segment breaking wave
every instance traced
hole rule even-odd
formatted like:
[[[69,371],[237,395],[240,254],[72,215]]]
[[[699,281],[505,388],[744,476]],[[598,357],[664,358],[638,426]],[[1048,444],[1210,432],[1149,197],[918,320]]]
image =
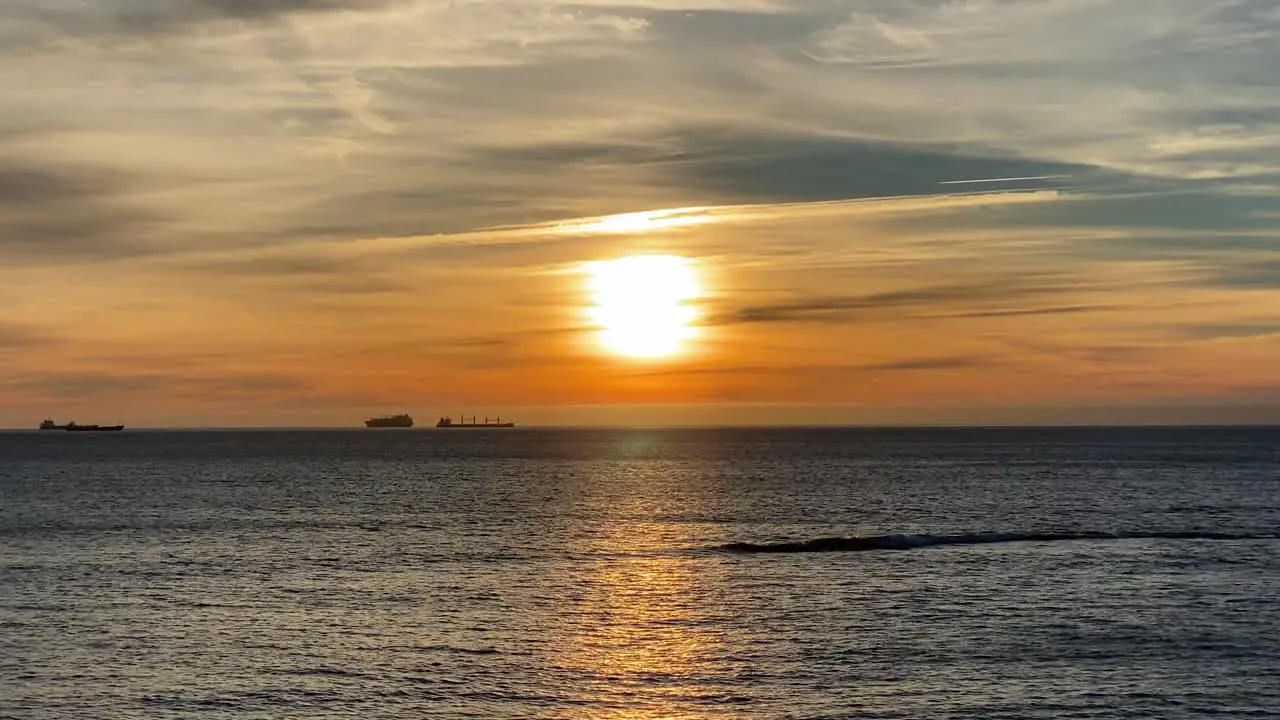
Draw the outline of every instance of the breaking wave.
[[[857,537],[827,537],[798,541],[769,542],[763,543],[738,542],[721,545],[716,549],[737,553],[787,553],[850,552],[884,550],[903,550],[942,546],[1035,542],[1166,539],[1177,540],[1256,540],[1280,538],[1278,534],[1234,533],[1191,531],[1109,533],[1105,532],[1047,533],[981,533],[946,535],[906,534]]]

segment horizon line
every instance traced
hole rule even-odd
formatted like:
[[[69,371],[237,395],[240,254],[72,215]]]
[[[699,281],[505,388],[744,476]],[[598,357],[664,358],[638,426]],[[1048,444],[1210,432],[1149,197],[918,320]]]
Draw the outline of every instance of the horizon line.
[[[542,424],[521,425],[505,428],[496,426],[489,428],[451,428],[455,430],[649,430],[672,429],[958,429],[1203,429],[1226,428],[1280,429],[1279,421],[1263,423],[1253,422],[1177,423],[1107,423],[1033,422],[1011,423],[803,423],[769,424]],[[443,430],[433,425],[407,428],[371,428],[348,425],[241,425],[143,426],[131,427],[126,424],[125,431],[145,432],[246,431],[357,431],[380,434]],[[31,427],[0,427],[0,433],[23,433],[28,432],[45,434],[57,432]]]

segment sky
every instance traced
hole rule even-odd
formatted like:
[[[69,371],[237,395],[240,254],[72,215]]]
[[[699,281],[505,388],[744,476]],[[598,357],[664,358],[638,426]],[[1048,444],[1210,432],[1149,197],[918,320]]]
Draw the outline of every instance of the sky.
[[[150,426],[349,426],[380,413],[504,415],[526,424],[1280,423],[1280,7],[1272,0],[629,0],[7,0],[0,8],[0,427],[32,427],[42,418]],[[691,317],[677,352],[633,358],[602,341],[597,266],[630,255],[677,257],[699,288],[672,301]],[[660,301],[672,277],[641,278]]]

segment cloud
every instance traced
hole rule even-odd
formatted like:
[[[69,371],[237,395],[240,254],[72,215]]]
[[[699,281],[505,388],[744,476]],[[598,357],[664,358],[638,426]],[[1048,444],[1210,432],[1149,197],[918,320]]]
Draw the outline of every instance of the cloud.
[[[1263,338],[1280,336],[1280,318],[1269,322],[1239,323],[1214,323],[1188,324],[1177,326],[1177,331],[1182,335],[1189,338],[1199,340],[1229,340]]]
[[[682,184],[688,191],[712,197],[754,199],[773,202],[790,202],[884,197],[939,196],[955,191],[947,182],[963,179],[1022,176],[1053,176],[1046,178],[1034,177],[1012,185],[1019,189],[1053,188],[1055,181],[1074,173],[1089,173],[1091,168],[1008,157],[967,155],[957,149],[919,144],[899,144],[848,138],[818,137],[786,133],[736,132],[731,128],[704,128],[669,136],[669,178]]]
[[[331,276],[349,274],[354,270],[352,261],[348,258],[337,258],[298,252],[261,254],[260,253],[246,254],[230,257],[224,256],[208,258],[194,257],[182,262],[185,266],[201,271],[240,277],[251,276],[282,277],[297,276]]]
[[[65,165],[36,166],[23,162],[7,161],[0,155],[0,255],[62,257],[113,256],[145,252],[146,247],[135,239],[137,233],[158,219],[146,212],[130,206],[122,199],[120,188],[129,181],[119,173],[90,168]]]
[[[8,351],[26,351],[32,349],[57,345],[61,341],[57,336],[38,328],[19,324],[0,321],[0,353]]]
[[[933,357],[911,358],[871,365],[862,366],[862,370],[886,372],[956,370],[988,366],[1000,362],[991,358],[979,356],[950,356],[946,357]]]
[[[394,277],[390,270],[358,256],[338,256],[309,252],[304,249],[288,249],[276,251],[251,250],[219,254],[193,254],[179,255],[162,266],[199,276],[207,276],[240,282],[243,288],[274,289],[293,295],[295,303],[308,304],[344,295],[371,295],[400,293],[414,288],[408,281]]]
[[[1136,0],[1127,3],[1104,0],[965,0],[958,2],[875,2],[862,3],[840,25],[814,33],[806,53],[821,64],[840,69],[860,93],[840,96],[847,111],[866,110],[861,124],[869,130],[903,139],[907,135],[985,144],[1031,155],[1167,177],[1245,177],[1275,170],[1274,133],[1276,99],[1259,90],[1269,83],[1259,73],[1280,54],[1274,41],[1280,21],[1271,3],[1257,0]],[[926,114],[928,106],[946,106],[946,114]],[[883,123],[895,116],[902,120],[896,131]]]
[[[804,368],[804,377],[811,378],[815,376],[834,377],[849,379],[870,374],[973,369],[1008,363],[1006,359],[977,355],[957,355],[953,356],[911,357],[898,360],[875,363],[806,364]],[[642,370],[629,373],[631,377],[764,377],[768,376],[778,378],[797,375],[795,365],[780,364],[724,364]]]
[[[1263,257],[1244,257],[1201,264],[1195,273],[1193,282],[1202,283],[1214,286],[1269,291],[1280,291],[1280,241],[1277,241],[1274,251]]]
[[[340,238],[291,243],[275,249],[251,247],[188,253],[165,263],[165,268],[253,280],[272,279],[293,283],[306,278],[364,278],[375,284],[413,267],[425,268],[419,272],[441,272],[447,267],[483,266],[491,270],[504,267],[565,269],[560,258],[582,261],[599,253],[601,236],[615,243],[627,238],[640,244],[662,241],[683,244],[683,251],[698,254],[712,245],[693,231],[723,228],[724,232],[760,234],[759,227],[828,222],[857,222],[916,217],[957,218],[968,212],[1008,205],[1047,203],[1067,199],[1060,192],[1037,190],[1002,190],[989,192],[953,193],[926,196],[868,197],[832,201],[784,202],[673,208],[588,217],[563,217],[524,224],[502,225],[423,235],[384,236],[353,242]]]
[[[307,389],[307,385],[296,378],[282,375],[189,375],[155,372],[133,373],[85,372],[48,372],[7,378],[0,382],[0,388],[54,399],[89,400],[120,397],[187,396],[200,397],[229,395],[270,396]]]
[[[0,34],[0,50],[27,47],[37,44],[63,42],[72,38],[155,36],[184,31],[203,24],[229,21],[259,23],[298,14],[377,9],[397,0],[109,0],[98,3],[85,3],[72,0],[14,0],[6,5],[5,12],[9,18],[9,30]]]
[[[840,324],[882,318],[887,314],[899,314],[968,306],[987,308],[986,312],[1027,312],[1028,308],[1017,307],[1013,308],[1003,307],[1008,303],[1028,300],[1047,295],[1064,294],[1081,291],[1082,285],[1066,282],[1034,284],[1025,281],[994,278],[989,281],[974,284],[952,285],[839,297],[813,297],[747,306],[717,313],[708,320],[709,325],[812,322]]]
[[[1121,309],[1127,306],[1117,304],[1105,305],[1075,305],[1001,309],[987,310],[976,310],[948,313],[944,313],[941,317],[972,318],[988,318],[1034,316],[1055,315],[1070,315],[1110,310]]]
[[[1094,0],[1034,0],[1019,2],[964,0],[957,2],[892,2],[888,0],[872,0],[862,4],[841,24],[814,34],[809,54],[819,61],[893,67],[988,67],[996,65],[1076,60],[1093,63],[1115,61],[1095,54],[1121,44],[1131,44],[1130,55],[1142,52],[1145,45],[1176,34],[1189,18],[1176,14],[1176,4],[1161,0],[1131,0],[1121,13],[1113,2]],[[1089,15],[1110,14],[1112,24],[1091,23]],[[1076,34],[1063,29],[1088,25],[1092,32]]]
[[[1236,82],[1203,83],[1205,70],[1177,65],[1180,51],[1193,44],[1217,69],[1220,56],[1265,51],[1265,42],[1211,43],[1248,27],[1263,33],[1275,23],[1257,3],[1138,0],[1135,7],[1096,0],[870,3],[701,2],[544,4],[527,2],[150,2],[119,0],[94,6],[28,2],[6,12],[57,25],[72,37],[78,24],[176,34],[164,42],[128,47],[65,47],[36,67],[26,59],[21,69],[37,78],[29,92],[9,97],[16,123],[69,123],[46,141],[119,166],[115,169],[163,191],[163,212],[176,222],[155,244],[167,249],[189,243],[260,244],[326,237],[410,236],[691,204],[809,201],[892,195],[936,195],[957,179],[1065,174],[1069,184],[1134,182],[1133,173],[1185,178],[1230,165],[1218,175],[1264,177],[1274,104]],[[1082,28],[1083,41],[1065,42],[1046,26]],[[120,143],[148,135],[154,155]],[[835,53],[853,47],[880,63]],[[92,119],[75,112],[86,102],[96,107]],[[1235,216],[1210,213],[1212,223],[1234,222]],[[1253,209],[1263,213],[1275,202],[1260,198]],[[1132,77],[1149,75],[1152,82],[1131,88]],[[1175,92],[1181,82],[1195,82],[1194,92]],[[922,57],[903,63],[905,50]]]

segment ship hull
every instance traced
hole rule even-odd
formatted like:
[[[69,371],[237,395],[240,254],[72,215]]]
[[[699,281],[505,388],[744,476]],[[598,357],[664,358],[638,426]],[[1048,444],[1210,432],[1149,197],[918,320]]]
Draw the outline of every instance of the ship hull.
[[[117,425],[115,426],[68,426],[63,429],[69,432],[116,432],[123,431],[124,425]]]
[[[413,419],[409,416],[404,415],[400,416],[395,416],[371,418],[365,421],[366,428],[412,428],[414,424]]]

